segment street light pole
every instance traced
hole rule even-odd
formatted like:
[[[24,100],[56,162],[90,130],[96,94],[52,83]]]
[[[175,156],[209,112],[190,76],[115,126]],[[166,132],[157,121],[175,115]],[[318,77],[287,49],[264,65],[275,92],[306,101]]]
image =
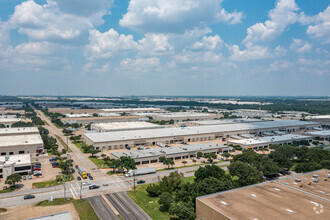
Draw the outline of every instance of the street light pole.
[[[80,201],[82,198],[82,182],[80,182]]]
[[[135,191],[135,172],[133,170],[133,175],[134,187],[134,193]]]

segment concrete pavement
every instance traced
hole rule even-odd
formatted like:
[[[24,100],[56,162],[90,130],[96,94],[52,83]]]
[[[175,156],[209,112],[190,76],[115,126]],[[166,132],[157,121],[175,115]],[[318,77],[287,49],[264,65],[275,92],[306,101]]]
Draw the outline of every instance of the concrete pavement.
[[[120,192],[118,193],[113,193],[105,195],[106,197],[120,214],[125,220],[151,220],[151,218],[133,201],[127,196],[126,192]]]
[[[115,220],[119,219],[112,210],[106,202],[101,196],[93,196],[95,197],[90,197],[86,199],[92,206],[94,210],[98,216],[100,220],[107,220],[112,219],[110,220]]]

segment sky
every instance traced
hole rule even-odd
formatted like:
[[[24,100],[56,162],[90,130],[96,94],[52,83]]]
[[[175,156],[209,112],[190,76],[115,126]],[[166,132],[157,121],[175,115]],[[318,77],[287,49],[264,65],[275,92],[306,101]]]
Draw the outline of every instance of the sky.
[[[297,96],[301,95],[316,96],[330,96],[330,5],[328,0],[132,0],[0,0],[0,95],[52,95],[127,96],[132,95],[241,96],[252,95],[263,96],[276,95]]]

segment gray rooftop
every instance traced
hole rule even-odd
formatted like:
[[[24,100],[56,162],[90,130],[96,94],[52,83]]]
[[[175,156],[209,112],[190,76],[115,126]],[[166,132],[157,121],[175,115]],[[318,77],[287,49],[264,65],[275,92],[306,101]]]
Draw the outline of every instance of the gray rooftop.
[[[272,142],[276,143],[277,142],[289,141],[296,140],[301,140],[308,139],[311,137],[309,136],[300,135],[292,134],[285,134],[287,135],[277,136],[260,137],[249,139],[233,140],[229,143],[248,145],[261,144],[266,144]]]
[[[329,136],[330,134],[330,130],[324,130],[320,131],[308,132],[305,134],[309,134],[315,136],[315,135],[324,136]]]
[[[20,146],[31,145],[43,145],[43,142],[40,135],[38,134],[31,134],[29,135],[20,135],[4,136],[0,136],[0,147],[4,147],[22,145]]]
[[[130,131],[111,132],[97,133],[85,133],[85,136],[95,143],[109,142],[113,141],[134,140],[138,139],[159,138],[163,137],[182,136],[204,134],[220,133],[242,131],[252,130],[277,128],[294,126],[317,125],[319,123],[294,120],[282,120],[278,121],[271,121],[248,123],[227,124],[221,125],[198,126],[179,128],[174,127],[170,128],[150,129]]]
[[[191,121],[191,122],[202,125],[215,125],[226,124],[243,123],[259,122],[263,122],[265,120],[257,119],[251,119],[247,118],[245,119],[231,119],[213,120],[205,120]]]
[[[39,134],[39,131],[37,127],[22,127],[18,128],[0,128],[0,136],[4,135],[8,135],[15,134],[15,135],[22,134],[32,133]]]
[[[198,151],[209,150],[214,150],[228,148],[228,146],[212,143],[204,143],[200,144],[184,145],[179,146],[159,148],[149,149],[140,150],[128,151],[116,152],[110,153],[115,157],[119,158],[122,156],[129,156],[134,159],[144,158],[151,157],[157,157],[165,154],[168,156],[175,154],[186,153],[194,153]]]

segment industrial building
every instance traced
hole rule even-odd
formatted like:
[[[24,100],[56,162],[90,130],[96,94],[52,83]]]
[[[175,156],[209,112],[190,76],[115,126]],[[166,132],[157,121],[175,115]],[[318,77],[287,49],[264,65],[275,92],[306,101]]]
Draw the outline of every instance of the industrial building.
[[[94,130],[98,132],[104,132],[121,131],[132,130],[151,129],[164,128],[165,126],[155,124],[142,121],[137,121],[139,122],[120,122],[106,123],[102,123],[92,124],[91,126],[91,130]]]
[[[3,156],[7,155],[24,154],[28,153],[31,154],[41,153],[43,150],[43,142],[40,135],[38,134],[31,134],[27,135],[20,135],[0,136],[0,155]]]
[[[218,119],[222,117],[222,115],[216,114],[203,113],[195,112],[177,112],[173,113],[168,113],[156,114],[156,113],[151,115],[154,120],[161,121],[168,121],[172,120],[177,121],[196,120],[214,119]]]
[[[188,126],[197,126],[214,125],[228,124],[243,123],[259,122],[263,122],[265,120],[257,119],[244,118],[239,118],[237,119],[231,119],[213,120],[207,120],[189,121],[188,121],[184,123]]]
[[[330,140],[330,130],[323,130],[319,131],[307,132],[306,134],[310,135],[314,137],[319,137],[323,138],[327,140]]]
[[[19,127],[17,128],[0,128],[0,136],[6,136],[21,135],[38,134],[39,134],[39,131],[37,127]]]
[[[114,159],[118,159],[122,156],[129,156],[134,159],[137,165],[153,163],[158,163],[160,157],[164,156],[168,159],[176,160],[195,157],[197,156],[197,152],[202,152],[203,154],[210,153],[219,153],[228,152],[229,148],[228,146],[211,143],[201,143],[203,144],[181,145],[183,146],[165,147],[161,148],[149,149],[131,151],[115,152],[111,153],[111,157]]]
[[[320,115],[318,116],[309,116],[305,117],[305,120],[315,122],[321,123],[319,124],[326,126],[330,126],[330,115]]]
[[[19,122],[22,120],[19,118],[0,118],[0,124],[2,124],[7,128],[11,128],[12,124],[17,123],[15,122]]]
[[[155,145],[157,141],[167,144],[179,142],[187,142],[206,141],[221,138],[227,138],[232,135],[249,134],[260,134],[263,132],[273,132],[275,131],[292,132],[303,130],[310,130],[319,124],[313,122],[309,122],[292,120],[283,120],[281,121],[270,121],[250,123],[243,123],[205,126],[183,127],[179,128],[175,127],[156,129],[149,129],[130,131],[95,133],[85,133],[83,139],[87,145],[92,145],[97,149],[117,149],[127,147],[134,147],[140,145]]]
[[[258,137],[254,138],[237,140],[232,140],[228,141],[229,144],[238,145],[245,149],[252,149],[267,148],[272,144],[277,144],[281,145],[288,144],[292,144],[293,141],[299,141],[303,140],[312,141],[313,138],[311,136],[307,136],[294,134],[284,134],[286,135],[276,136]]]
[[[63,118],[61,119],[62,123],[67,124],[72,124],[79,123],[77,124],[87,125],[91,123],[102,123],[119,122],[123,122],[142,121],[140,120],[144,119],[139,116],[116,116],[114,117],[91,117],[73,118]]]
[[[293,176],[280,180],[258,184],[221,192],[196,198],[196,208],[197,220],[218,220],[241,219],[313,219],[324,220],[329,219],[330,213],[330,201],[328,196],[330,192],[330,181],[328,177],[328,170],[321,170],[301,175]],[[301,181],[299,183],[295,182],[297,178]]]
[[[27,175],[31,170],[31,161],[30,154],[23,154],[19,155],[1,156],[0,157],[0,180],[1,178],[5,179],[10,175],[15,173],[23,175]]]
[[[50,111],[49,112],[55,113],[68,114],[81,114],[81,113],[85,114],[92,113],[90,114],[97,113],[124,113],[124,112],[128,114],[135,112],[161,112],[165,110],[158,108],[121,108],[101,109],[81,109],[61,108],[52,108],[48,110]]]

